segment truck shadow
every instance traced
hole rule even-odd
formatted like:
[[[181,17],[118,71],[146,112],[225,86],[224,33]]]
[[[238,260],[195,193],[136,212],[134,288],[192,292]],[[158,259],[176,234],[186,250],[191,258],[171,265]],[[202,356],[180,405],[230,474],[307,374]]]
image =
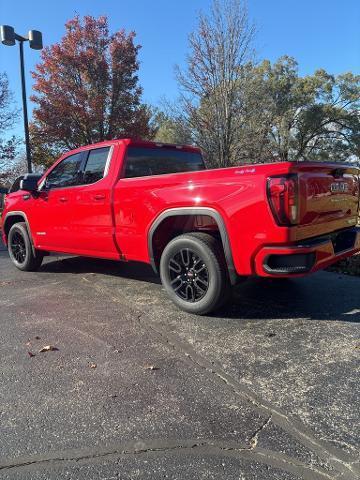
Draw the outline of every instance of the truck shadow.
[[[56,254],[51,254],[51,256],[47,257],[40,270],[41,271],[60,273],[84,274],[89,273],[98,273],[102,275],[106,275],[143,281],[155,284],[161,284],[159,277],[153,271],[150,265],[138,262],[118,262],[110,260],[85,257],[65,256],[56,256]]]
[[[360,278],[326,272],[319,272],[308,277],[293,279],[277,279],[253,278],[233,288],[232,301],[218,312],[217,316],[222,318],[271,319],[287,319],[328,320],[348,322],[360,322]]]
[[[296,279],[277,279],[251,278],[232,288],[232,299],[221,309],[213,313],[211,317],[239,320],[291,319],[328,320],[352,322],[360,322],[360,278],[326,272],[319,272],[308,277]],[[162,284],[149,265],[135,262],[125,263],[120,263],[112,261],[78,257],[52,257],[45,262],[40,271],[77,274],[92,273],[146,282],[155,286]],[[159,304],[163,303],[163,292],[159,292]]]

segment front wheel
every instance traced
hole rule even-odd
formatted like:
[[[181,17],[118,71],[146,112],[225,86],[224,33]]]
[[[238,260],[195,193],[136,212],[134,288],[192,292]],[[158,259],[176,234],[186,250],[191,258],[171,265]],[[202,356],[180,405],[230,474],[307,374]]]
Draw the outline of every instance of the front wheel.
[[[210,312],[221,306],[228,298],[229,288],[228,272],[221,245],[217,239],[210,235],[205,233],[194,232],[178,236],[171,241],[165,248],[161,257],[160,266],[160,274],[163,286],[174,303],[182,309],[190,313],[202,315]]]
[[[44,254],[39,251],[34,251],[30,239],[25,222],[13,224],[10,230],[8,237],[8,249],[9,255],[12,261],[17,268],[23,271],[34,271],[38,269],[42,262]]]

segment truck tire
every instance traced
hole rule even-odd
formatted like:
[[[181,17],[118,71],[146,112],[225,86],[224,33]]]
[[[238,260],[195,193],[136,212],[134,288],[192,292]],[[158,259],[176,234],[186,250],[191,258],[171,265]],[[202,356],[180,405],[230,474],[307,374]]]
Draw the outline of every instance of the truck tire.
[[[230,290],[227,267],[220,242],[210,234],[195,232],[181,235],[170,241],[163,251],[160,262],[160,275],[162,283],[171,300],[181,309],[190,313],[201,315],[209,313],[218,308],[227,300]]]
[[[8,249],[9,255],[12,261],[17,268],[23,271],[36,271],[41,265],[44,255],[41,251],[35,251],[35,255],[30,239],[25,222],[13,224],[10,230],[8,237]]]

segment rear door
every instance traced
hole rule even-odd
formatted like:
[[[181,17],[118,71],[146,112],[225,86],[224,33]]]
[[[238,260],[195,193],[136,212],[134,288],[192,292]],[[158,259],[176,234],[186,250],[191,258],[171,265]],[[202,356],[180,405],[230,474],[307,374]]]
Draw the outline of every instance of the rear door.
[[[304,163],[303,165],[298,164],[296,168],[299,176],[300,202],[300,225],[298,230],[304,234],[314,236],[356,225],[358,217],[359,199],[359,168],[353,167],[342,164],[330,164]]]
[[[85,152],[85,156],[81,184],[74,192],[74,209],[72,214],[71,229],[79,249],[85,254],[108,258],[119,258],[119,254],[114,242],[114,234],[112,208],[112,181],[111,177],[108,173],[113,151],[113,147],[109,146],[91,149]]]

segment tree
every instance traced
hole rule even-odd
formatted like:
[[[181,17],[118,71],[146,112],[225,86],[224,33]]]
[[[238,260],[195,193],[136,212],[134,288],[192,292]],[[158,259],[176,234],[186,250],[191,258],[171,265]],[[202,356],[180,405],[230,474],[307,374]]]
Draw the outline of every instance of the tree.
[[[299,76],[297,63],[294,58],[285,56],[273,63],[266,60],[257,65],[249,62],[239,67],[238,76],[233,86],[233,95],[231,123],[233,130],[232,140],[228,150],[226,165],[275,161],[294,161],[305,160],[328,161],[360,161],[360,77],[349,72],[337,76],[331,75],[321,68],[312,75]],[[201,97],[198,107],[192,110],[192,117],[183,115],[184,126],[193,124],[193,136],[204,149],[210,166],[220,167],[225,165],[218,153],[218,132],[226,127],[210,129],[212,125],[216,126],[214,111],[217,92],[215,88],[215,93]],[[177,114],[177,122],[181,117]],[[221,122],[225,121],[219,117]]]
[[[319,68],[313,75],[299,76],[298,65],[294,58],[283,56],[275,63],[265,60],[259,64],[253,63],[251,47],[255,28],[250,24],[245,5],[239,0],[213,0],[212,8],[209,15],[200,14],[197,29],[189,36],[190,50],[185,71],[176,70],[181,93],[180,110],[171,114],[160,130],[172,135],[181,125],[195,143],[203,149],[209,166],[222,167],[248,162],[303,160],[357,161],[360,155],[360,77],[350,73],[334,76]]]
[[[209,15],[200,14],[196,31],[189,36],[190,50],[185,71],[177,70],[177,77],[181,88],[184,119],[191,129],[194,142],[201,146],[207,154],[207,160],[210,165],[223,167],[234,164],[236,157],[237,118],[236,113],[241,107],[237,94],[243,73],[242,67],[251,59],[253,52],[251,47],[254,35],[254,26],[250,24],[245,4],[240,0],[214,0]]]
[[[6,73],[0,73],[0,175],[5,173],[11,167],[11,163],[15,157],[19,143],[19,140],[14,136],[7,138],[4,137],[7,131],[11,129],[16,121],[18,116],[18,112],[13,105],[13,98],[9,88],[8,79]]]
[[[25,153],[20,154],[10,162],[6,169],[0,169],[0,185],[10,187],[16,179],[22,175],[27,172],[27,161]]]
[[[321,69],[310,75],[301,78],[298,73],[298,65],[294,58],[284,56],[273,64],[266,60],[257,66],[249,65],[246,86],[237,93],[246,97],[242,101],[246,105],[245,114],[239,123],[243,126],[237,132],[242,153],[240,157],[250,161],[289,160],[327,160],[334,161],[355,160],[360,155],[360,118],[359,114],[360,100],[360,77],[350,73],[334,76]]]
[[[36,66],[36,71],[32,73],[35,80],[33,100],[37,105],[33,112],[33,121],[31,129],[34,162],[48,165],[65,149],[72,149],[82,145],[125,136],[146,138],[152,136],[154,132],[150,124],[150,110],[141,103],[142,90],[138,82],[137,70],[139,66],[137,57],[140,46],[135,44],[135,32],[127,34],[123,29],[110,36],[106,17],[95,18],[87,15],[82,20],[77,16],[65,24],[66,34],[59,43],[42,50],[42,62]]]
[[[153,117],[153,122],[156,127],[156,134],[154,140],[158,142],[174,144],[192,144],[192,137],[191,132],[181,116],[176,116],[176,109],[172,110],[169,105],[165,105],[165,111],[159,110],[155,111]]]

